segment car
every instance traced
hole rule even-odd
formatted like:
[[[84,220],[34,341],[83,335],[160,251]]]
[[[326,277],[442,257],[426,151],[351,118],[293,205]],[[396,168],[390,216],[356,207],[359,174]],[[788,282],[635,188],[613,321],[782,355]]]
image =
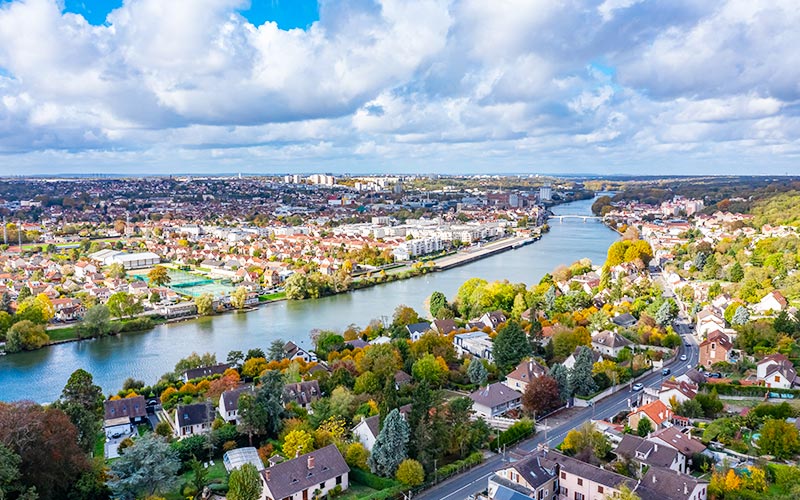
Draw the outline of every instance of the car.
[[[687,347],[691,347],[689,343],[685,343],[684,346]]]
[[[641,391],[644,387],[642,383],[634,383],[632,387],[633,391]]]
[[[708,379],[709,378],[721,378],[721,374],[717,372],[714,372],[712,373],[707,374]]]
[[[669,375],[671,372],[672,371],[668,368],[664,368],[663,370],[662,368],[661,375],[664,376]]]
[[[117,439],[121,437],[122,435],[123,434],[118,432],[111,435],[112,440],[113,439]]]
[[[687,356],[684,354],[685,355],[681,355],[680,358],[681,361],[685,361],[687,360]]]

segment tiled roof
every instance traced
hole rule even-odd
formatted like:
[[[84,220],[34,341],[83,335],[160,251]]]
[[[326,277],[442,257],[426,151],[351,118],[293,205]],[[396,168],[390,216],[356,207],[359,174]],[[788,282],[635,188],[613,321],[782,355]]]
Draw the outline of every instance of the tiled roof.
[[[342,475],[350,470],[341,454],[334,444],[312,452],[274,465],[261,472],[269,491],[267,495],[277,499],[285,498],[308,489],[313,489],[319,484]]]

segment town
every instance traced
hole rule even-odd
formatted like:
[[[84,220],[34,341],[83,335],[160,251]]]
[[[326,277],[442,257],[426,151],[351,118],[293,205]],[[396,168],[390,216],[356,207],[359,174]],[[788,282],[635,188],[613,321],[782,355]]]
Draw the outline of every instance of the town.
[[[790,498],[800,490],[800,470],[793,465],[800,452],[800,380],[797,375],[798,236],[793,213],[775,206],[800,206],[795,191],[752,197],[746,211],[723,210],[738,200],[691,198],[678,192],[661,202],[631,201],[625,191],[595,196],[591,210],[620,236],[607,250],[604,263],[581,260],[557,267],[534,284],[469,278],[452,297],[432,289],[422,311],[400,304],[390,319],[339,330],[314,329],[310,349],[291,338],[228,353],[196,352],[153,381],[130,378],[106,395],[85,370],[75,370],[57,401],[45,407],[30,403],[0,404],[0,449],[11,463],[30,464],[57,447],[69,451],[51,477],[19,468],[4,487],[14,496],[35,490],[41,499],[80,495],[84,498],[286,498],[471,498],[483,500],[573,498],[687,499]],[[320,249],[328,237],[394,245],[387,263],[337,255],[326,262],[352,282],[405,264],[409,241],[447,241],[449,245],[412,255],[453,259],[456,245],[479,252],[500,241],[542,237],[549,218],[538,188],[534,205],[514,208],[482,201],[469,211],[465,199],[439,216],[399,219],[385,211],[328,227],[329,237],[307,218],[295,227],[270,221],[264,234],[246,232],[247,226],[192,224],[186,220],[125,223],[114,242],[83,240],[73,248],[7,248],[7,352],[42,347],[63,320],[83,336],[123,334],[149,321],[251,308],[279,293],[293,300],[318,297],[336,288],[323,289],[315,275],[328,276],[314,258],[261,258],[286,238]],[[69,280],[84,285],[53,300],[37,280],[54,271],[41,264],[61,260],[75,262]],[[246,266],[289,264],[270,279]],[[29,422],[34,440],[9,432],[21,421]],[[116,243],[126,231],[141,251]],[[65,299],[76,307],[70,319],[57,306]],[[50,439],[44,430],[56,422],[66,430]],[[549,224],[589,224],[562,220],[550,216]],[[107,289],[104,296],[91,292],[98,284]],[[287,235],[280,228],[308,230]]]

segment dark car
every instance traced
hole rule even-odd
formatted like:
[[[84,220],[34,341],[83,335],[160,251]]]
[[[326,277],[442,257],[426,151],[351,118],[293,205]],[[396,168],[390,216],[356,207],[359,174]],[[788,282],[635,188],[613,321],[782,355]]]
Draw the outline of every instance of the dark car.
[[[712,372],[714,373],[710,373],[706,376],[709,378],[721,378],[721,374],[717,372]]]
[[[664,376],[669,375],[671,372],[670,368],[664,368],[663,370],[662,368],[661,375]]]

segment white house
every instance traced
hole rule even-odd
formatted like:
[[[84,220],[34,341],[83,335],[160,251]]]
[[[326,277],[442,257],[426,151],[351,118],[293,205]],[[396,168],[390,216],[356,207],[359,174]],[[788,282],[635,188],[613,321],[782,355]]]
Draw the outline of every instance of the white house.
[[[796,371],[791,361],[783,354],[777,353],[768,356],[759,361],[757,365],[757,376],[758,380],[763,381],[767,387],[781,388],[786,389],[791,388],[800,384]]]
[[[617,358],[623,349],[632,345],[633,343],[618,333],[610,331],[602,331],[594,335],[591,342],[593,350],[600,353],[605,356],[610,357]]]
[[[784,296],[779,291],[775,290],[766,295],[759,303],[755,304],[754,309],[757,313],[766,314],[783,311],[788,305],[788,303]]]
[[[198,403],[186,405],[178,405],[175,414],[175,435],[180,439],[199,434],[203,434],[210,432],[212,423],[216,415],[216,413],[210,403]]]
[[[490,337],[486,332],[479,331],[454,335],[453,342],[457,353],[460,357],[469,354],[482,359],[493,360],[492,351],[493,347],[493,343]]]
[[[338,486],[344,491],[349,488],[349,468],[341,454],[335,445],[330,445],[290,460],[272,465],[261,472],[262,483],[264,487],[261,495],[260,500],[308,500],[312,498],[322,498]]]
[[[479,389],[469,395],[473,402],[473,409],[476,414],[487,418],[499,416],[510,410],[520,408],[521,406],[521,393],[512,389],[501,383],[495,383]]]
[[[251,386],[244,386],[229,390],[223,392],[220,397],[218,410],[220,415],[226,422],[231,423],[238,424],[239,420],[238,405],[239,399],[242,394],[255,394]]]

